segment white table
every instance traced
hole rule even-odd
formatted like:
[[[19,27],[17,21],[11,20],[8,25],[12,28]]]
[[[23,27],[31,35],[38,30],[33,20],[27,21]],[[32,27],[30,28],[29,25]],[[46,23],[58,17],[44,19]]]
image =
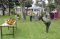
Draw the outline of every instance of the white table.
[[[16,27],[15,23],[16,25],[16,21],[12,24],[14,25],[10,25],[6,23],[4,23],[0,25],[1,33],[1,39],[3,39],[3,35],[13,35],[14,38],[14,28]],[[4,27],[9,27],[13,28],[13,33],[11,34],[3,34],[2,30],[3,32],[2,28]]]

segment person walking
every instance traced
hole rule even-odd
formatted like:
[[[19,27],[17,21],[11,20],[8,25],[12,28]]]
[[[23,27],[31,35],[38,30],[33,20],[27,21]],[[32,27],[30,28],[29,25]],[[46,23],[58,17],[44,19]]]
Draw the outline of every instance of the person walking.
[[[47,34],[51,23],[50,15],[48,11],[46,11],[42,18],[42,20],[46,26],[46,32]]]

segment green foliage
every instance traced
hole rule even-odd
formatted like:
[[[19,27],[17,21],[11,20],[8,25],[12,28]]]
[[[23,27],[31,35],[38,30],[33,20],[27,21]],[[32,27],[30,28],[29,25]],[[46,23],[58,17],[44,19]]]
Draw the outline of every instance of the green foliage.
[[[28,6],[29,7],[31,5],[32,1],[30,0],[20,0],[20,4],[23,8],[23,6]]]
[[[10,3],[9,4],[9,8],[14,8],[14,3],[12,2]]]
[[[20,6],[20,3],[19,2],[21,1],[15,0],[15,4],[16,6]]]
[[[26,1],[25,6],[26,7],[31,7],[32,6],[29,2],[27,3]]]
[[[60,5],[60,0],[55,0],[55,3],[58,5]]]
[[[55,5],[51,4],[48,5],[48,6],[51,12],[55,7]]]

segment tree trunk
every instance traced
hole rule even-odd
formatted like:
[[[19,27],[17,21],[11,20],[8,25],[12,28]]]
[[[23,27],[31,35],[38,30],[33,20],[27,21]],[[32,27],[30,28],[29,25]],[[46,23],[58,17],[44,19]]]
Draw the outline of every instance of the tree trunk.
[[[3,10],[2,9],[3,13],[3,17],[5,15],[5,11]]]
[[[28,6],[26,12],[27,15],[28,10]]]
[[[22,7],[23,19],[23,20],[27,20],[26,19],[25,7]]]
[[[5,8],[3,4],[2,7],[3,17],[5,14]]]
[[[10,6],[9,8],[9,17],[10,15]]]

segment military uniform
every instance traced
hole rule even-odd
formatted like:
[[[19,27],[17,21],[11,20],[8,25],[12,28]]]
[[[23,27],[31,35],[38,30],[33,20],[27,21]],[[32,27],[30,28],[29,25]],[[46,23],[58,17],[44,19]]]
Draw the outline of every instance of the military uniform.
[[[50,27],[51,21],[50,16],[48,12],[46,12],[44,16],[43,15],[42,20],[46,26],[46,33],[48,33],[49,25]]]

